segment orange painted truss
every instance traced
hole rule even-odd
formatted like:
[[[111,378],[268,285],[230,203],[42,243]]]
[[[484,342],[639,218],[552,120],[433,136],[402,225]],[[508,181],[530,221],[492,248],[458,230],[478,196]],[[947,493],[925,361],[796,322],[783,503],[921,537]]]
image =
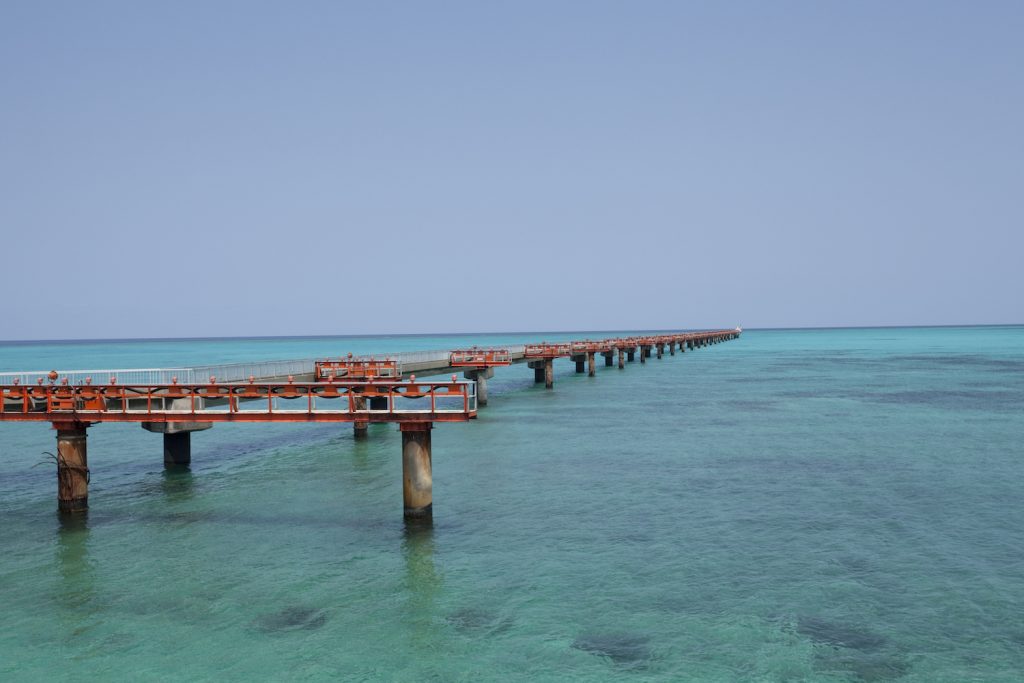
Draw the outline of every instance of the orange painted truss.
[[[511,353],[506,349],[474,349],[458,350],[452,351],[450,357],[450,365],[454,367],[484,367],[507,366],[511,364]]]
[[[343,359],[335,361],[329,360],[315,362],[315,378],[319,381],[325,381],[331,378],[338,380],[386,379],[401,379],[401,372],[398,362],[394,360],[368,360]]]
[[[314,383],[271,383],[131,386],[127,385],[80,385],[0,386],[0,421],[100,422],[447,422],[466,421],[476,416],[475,382],[337,382],[329,381]],[[387,408],[368,409],[366,398],[386,398]]]

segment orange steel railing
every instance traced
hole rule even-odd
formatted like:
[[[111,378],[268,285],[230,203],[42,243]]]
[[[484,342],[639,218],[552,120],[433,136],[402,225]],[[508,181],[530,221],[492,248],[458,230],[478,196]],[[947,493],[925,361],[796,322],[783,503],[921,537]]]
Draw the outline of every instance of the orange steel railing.
[[[576,355],[588,353],[597,353],[609,351],[614,348],[613,340],[606,339],[606,340],[595,341],[587,340],[576,342],[570,344],[572,354]]]
[[[91,385],[48,384],[32,386],[0,385],[0,420],[14,421],[93,422],[352,422],[466,421],[476,415],[476,387],[474,382],[457,381],[453,379],[446,382],[409,381],[281,383],[261,383],[233,384]],[[360,398],[387,398],[387,408],[368,409]]]
[[[507,366],[511,364],[511,353],[506,349],[482,349],[474,348],[470,349],[452,351],[450,355],[450,365],[454,367],[482,367]]]
[[[560,343],[550,344],[542,341],[543,343],[526,345],[524,351],[524,357],[531,358],[556,358],[571,355],[571,343]]]
[[[315,361],[315,377],[319,382],[332,378],[339,380],[372,379],[401,379],[400,365],[397,361],[388,359],[382,360],[340,359],[335,361],[330,359],[322,361]]]

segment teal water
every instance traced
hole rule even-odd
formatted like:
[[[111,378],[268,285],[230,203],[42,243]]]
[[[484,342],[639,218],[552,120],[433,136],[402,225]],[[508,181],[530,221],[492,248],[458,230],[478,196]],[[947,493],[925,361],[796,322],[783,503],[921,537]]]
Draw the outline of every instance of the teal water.
[[[90,428],[91,511],[76,524],[57,518],[54,474],[40,453],[54,450],[53,433],[44,425],[0,425],[0,680],[123,680],[650,681],[1018,681],[1024,668],[1024,447],[1024,327],[746,331],[740,340],[619,370],[599,364],[597,378],[574,375],[569,361],[557,361],[555,391],[537,388],[525,366],[500,369],[491,384],[491,403],[472,424],[439,425],[434,431],[434,526],[426,530],[402,525],[400,436],[392,426],[372,426],[369,440],[356,442],[344,426],[227,425],[194,435],[191,471],[164,472],[159,437],[126,424]],[[254,340],[0,345],[0,369],[137,367],[534,341],[527,337]]]

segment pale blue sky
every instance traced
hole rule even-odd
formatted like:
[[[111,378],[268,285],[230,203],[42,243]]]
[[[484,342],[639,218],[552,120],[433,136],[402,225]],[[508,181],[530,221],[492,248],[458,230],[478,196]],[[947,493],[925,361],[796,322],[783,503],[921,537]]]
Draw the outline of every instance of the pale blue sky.
[[[246,2],[5,2],[0,8],[0,211],[0,339],[477,331],[1024,322],[1024,187],[1024,2],[764,2],[266,3]]]

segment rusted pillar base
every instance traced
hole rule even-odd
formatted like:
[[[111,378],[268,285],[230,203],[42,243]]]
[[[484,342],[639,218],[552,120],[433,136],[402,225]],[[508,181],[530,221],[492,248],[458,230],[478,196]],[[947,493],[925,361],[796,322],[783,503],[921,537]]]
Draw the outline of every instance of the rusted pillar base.
[[[54,427],[57,431],[57,464],[58,508],[61,513],[79,513],[88,510],[88,494],[89,472],[87,458],[87,424],[79,423],[54,423]]]
[[[588,376],[593,377],[596,375],[595,353],[591,352],[587,354],[588,372]]]
[[[190,436],[190,432],[185,431],[174,433],[163,433],[163,442],[164,466],[170,468],[190,465],[191,459]]]
[[[544,365],[544,375],[545,387],[549,389],[553,388],[553,359],[546,359]]]
[[[405,518],[423,519],[432,517],[432,480],[431,423],[401,423],[400,428],[402,435],[403,487],[404,513]]]

